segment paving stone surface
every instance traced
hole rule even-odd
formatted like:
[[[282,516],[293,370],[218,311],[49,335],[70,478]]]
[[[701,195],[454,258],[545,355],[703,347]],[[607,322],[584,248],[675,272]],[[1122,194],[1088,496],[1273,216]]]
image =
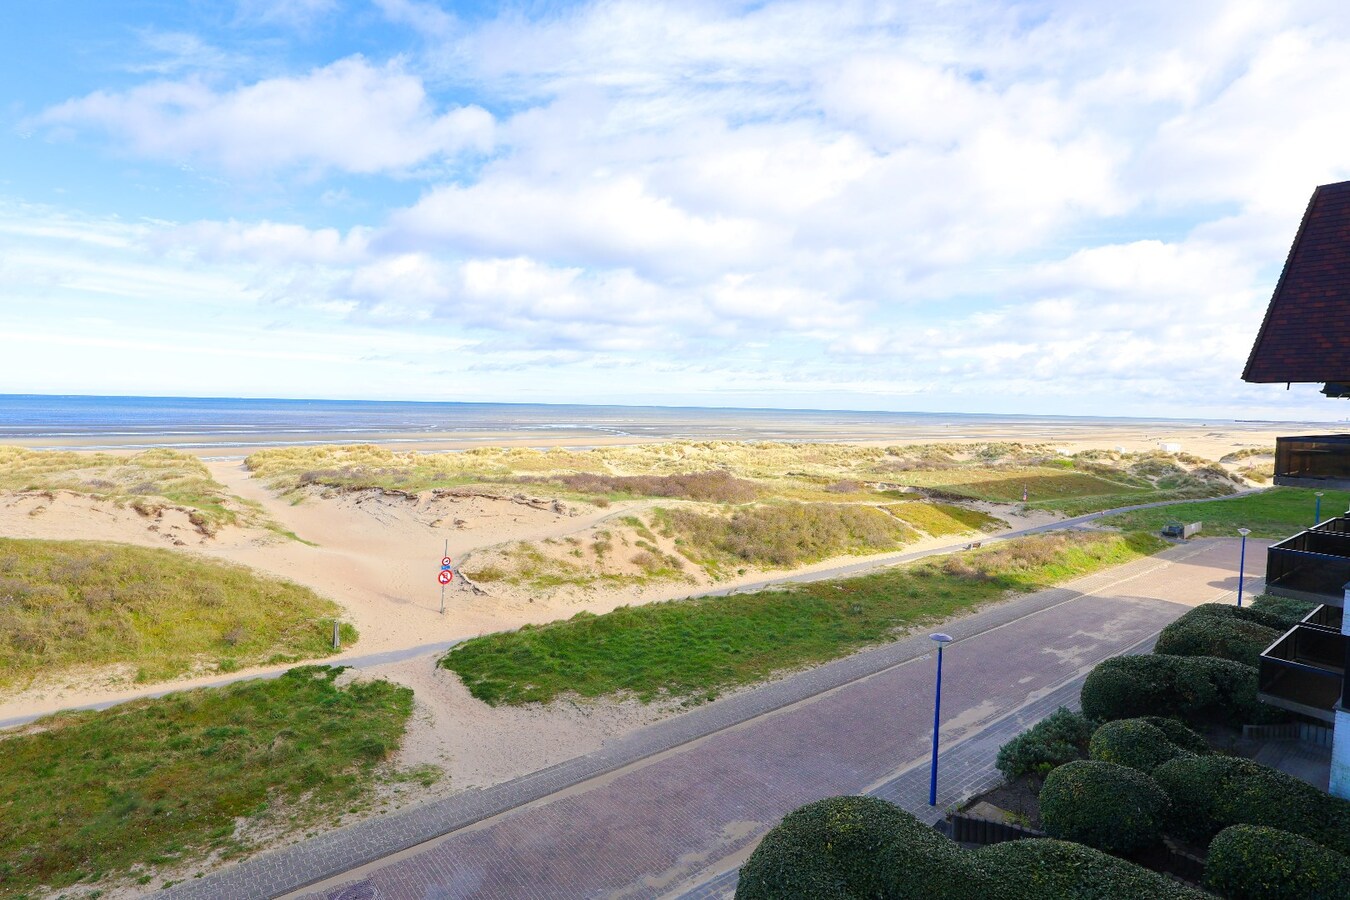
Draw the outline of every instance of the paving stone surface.
[[[657,724],[592,754],[505,784],[361,823],[174,888],[171,897],[273,897],[314,883],[311,898],[540,898],[714,896],[718,879],[735,881],[725,862],[743,856],[784,813],[816,798],[870,790],[934,819],[958,800],[991,785],[992,754],[1004,739],[1077,694],[1075,680],[1099,660],[1137,646],[1194,603],[1230,599],[1236,584],[1236,545],[1201,541],[1057,588],[998,605],[943,626],[958,640],[946,650],[942,704],[944,758],[938,809],[928,811],[926,762],[931,736],[933,673],[931,643],[922,635],[871,650]],[[1257,588],[1263,555],[1249,546],[1247,591]],[[343,884],[318,882],[350,871]]]

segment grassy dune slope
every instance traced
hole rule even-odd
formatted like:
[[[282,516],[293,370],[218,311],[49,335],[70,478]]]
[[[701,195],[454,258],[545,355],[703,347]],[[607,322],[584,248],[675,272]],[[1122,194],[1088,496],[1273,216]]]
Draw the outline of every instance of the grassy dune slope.
[[[138,680],[158,682],[203,664],[208,670],[230,671],[243,666],[325,656],[331,653],[331,624],[340,607],[303,586],[254,573],[243,567],[199,559],[178,552],[96,542],[0,539],[0,688],[12,688],[37,675],[51,675],[74,667],[127,664],[138,668]],[[345,626],[348,642],[357,637],[351,626]]]
[[[582,695],[631,694],[646,700],[662,695],[712,697],[725,688],[762,680],[774,672],[833,659],[865,645],[891,639],[897,632],[957,614],[1015,591],[1028,591],[1152,553],[1166,545],[1148,535],[1059,534],[1017,539],[984,550],[940,557],[858,578],[813,583],[751,594],[702,598],[622,608],[601,616],[582,613],[567,621],[482,637],[462,643],[442,658],[441,665],[459,674],[474,696],[491,704],[547,702],[572,692]]]
[[[305,666],[276,679],[173,694],[161,699],[136,701],[106,711],[63,714],[37,722],[24,733],[0,736],[0,897],[22,897],[39,887],[96,886],[109,875],[128,875],[137,883],[148,884],[153,866],[172,864],[216,851],[228,858],[251,848],[236,829],[240,824],[301,825],[350,808],[376,779],[378,764],[398,747],[413,704],[411,690],[380,681],[336,687],[333,679],[342,669]]]
[[[198,457],[168,449],[155,449],[130,455],[31,450],[0,445],[0,491],[69,491],[128,506],[149,514],[156,508],[168,504],[189,508],[193,524],[209,535],[224,525],[252,525],[277,529],[256,504],[237,497],[213,479]]]

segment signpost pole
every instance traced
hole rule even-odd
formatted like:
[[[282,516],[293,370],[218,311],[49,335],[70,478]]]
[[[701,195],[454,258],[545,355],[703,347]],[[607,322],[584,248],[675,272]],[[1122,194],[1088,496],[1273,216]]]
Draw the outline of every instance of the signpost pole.
[[[445,583],[441,582],[441,587],[440,614],[444,615],[445,609]],[[446,538],[443,553],[443,560],[448,556],[448,538]]]

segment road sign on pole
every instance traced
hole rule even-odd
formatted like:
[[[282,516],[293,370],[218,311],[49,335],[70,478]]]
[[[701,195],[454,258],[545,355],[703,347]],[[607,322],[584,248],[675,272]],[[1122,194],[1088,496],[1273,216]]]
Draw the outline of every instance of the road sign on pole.
[[[447,537],[443,550],[443,556],[441,562],[441,570],[438,575],[438,580],[441,586],[441,599],[439,612],[443,615],[445,611],[445,586],[450,583],[453,577],[453,573],[451,569],[452,561],[448,554],[448,539]]]

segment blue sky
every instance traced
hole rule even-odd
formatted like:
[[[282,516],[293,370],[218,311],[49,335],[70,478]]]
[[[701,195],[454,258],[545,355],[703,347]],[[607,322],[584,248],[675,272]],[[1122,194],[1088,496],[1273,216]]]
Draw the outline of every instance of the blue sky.
[[[1312,187],[1350,178],[1350,21],[1339,2],[1064,2],[751,3],[654,2],[455,4],[415,0],[265,0],[102,3],[12,5],[0,34],[0,69],[6,89],[0,147],[0,392],[149,394],[677,404],[1033,413],[1343,419],[1350,410],[1299,387],[1243,385],[1238,377]]]

